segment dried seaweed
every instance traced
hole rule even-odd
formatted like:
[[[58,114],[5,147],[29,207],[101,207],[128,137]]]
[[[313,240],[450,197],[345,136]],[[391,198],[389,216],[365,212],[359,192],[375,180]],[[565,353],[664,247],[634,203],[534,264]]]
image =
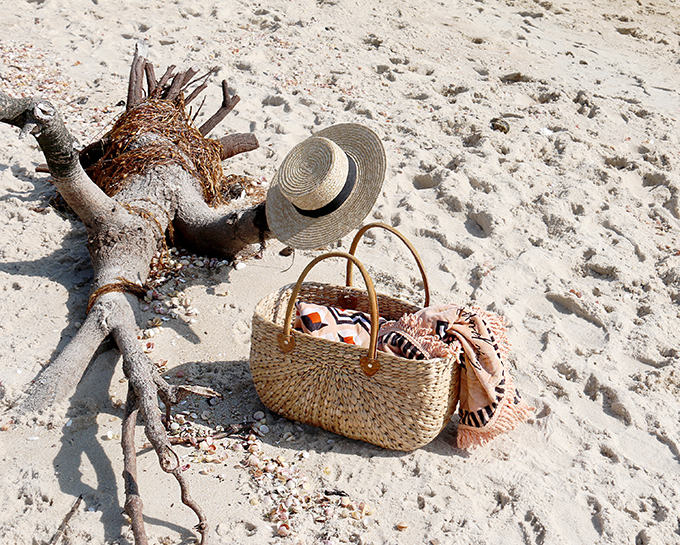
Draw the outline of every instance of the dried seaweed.
[[[177,164],[200,181],[205,202],[212,207],[227,203],[229,180],[224,178],[220,155],[223,146],[219,141],[203,137],[187,115],[182,93],[175,100],[147,99],[121,116],[112,129],[101,141],[101,158],[85,169],[92,180],[110,196],[114,196],[124,188],[132,175],[141,175],[158,166],[170,164]],[[161,138],[140,146],[134,145],[143,134],[155,134]]]

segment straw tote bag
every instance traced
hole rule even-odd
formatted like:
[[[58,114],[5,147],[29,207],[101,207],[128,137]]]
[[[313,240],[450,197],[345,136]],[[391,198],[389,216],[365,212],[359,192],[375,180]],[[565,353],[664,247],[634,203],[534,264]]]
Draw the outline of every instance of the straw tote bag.
[[[448,423],[458,403],[460,372],[454,357],[423,360],[406,359],[377,350],[378,316],[391,320],[397,320],[407,313],[417,312],[420,307],[391,296],[376,293],[372,282],[364,266],[354,255],[359,240],[370,227],[381,227],[397,235],[407,246],[415,258],[423,278],[425,306],[429,306],[429,288],[421,259],[409,241],[392,227],[381,223],[365,225],[357,234],[348,253],[336,251],[317,256],[304,270],[295,285],[288,285],[262,299],[255,308],[252,326],[250,367],[257,393],[264,405],[274,412],[295,421],[314,425],[349,438],[361,440],[388,449],[410,451],[431,442]],[[366,348],[316,337],[292,329],[296,300],[314,304],[359,310],[368,313],[371,319],[370,346]],[[346,287],[304,281],[311,269],[319,262],[333,257],[347,259]],[[352,286],[352,265],[357,266],[363,276],[366,290]]]

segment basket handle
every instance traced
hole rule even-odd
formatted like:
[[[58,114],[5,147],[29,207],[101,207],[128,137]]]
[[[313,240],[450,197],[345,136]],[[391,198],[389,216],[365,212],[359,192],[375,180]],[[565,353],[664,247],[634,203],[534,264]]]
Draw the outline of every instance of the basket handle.
[[[379,319],[377,298],[373,283],[364,266],[353,254],[339,251],[334,251],[315,257],[304,269],[295,285],[287,306],[283,331],[278,337],[279,348],[286,354],[295,348],[295,340],[291,334],[293,308],[303,282],[310,270],[321,261],[333,257],[339,257],[347,259],[349,263],[355,263],[362,274],[368,292],[371,326],[369,347],[366,356],[360,357],[360,364],[362,369],[367,376],[373,376],[381,368],[377,358],[377,340],[379,328]]]
[[[404,242],[414,257],[421,274],[423,281],[425,296],[425,301],[423,307],[428,307],[430,302],[429,284],[423,263],[417,251],[410,241],[401,233],[391,226],[380,222],[375,222],[363,226],[356,234],[352,242],[349,250],[349,254],[354,255],[359,242],[365,232],[374,227],[380,227],[389,231],[394,234]],[[346,286],[352,287],[353,277],[352,261],[348,259],[347,268]]]

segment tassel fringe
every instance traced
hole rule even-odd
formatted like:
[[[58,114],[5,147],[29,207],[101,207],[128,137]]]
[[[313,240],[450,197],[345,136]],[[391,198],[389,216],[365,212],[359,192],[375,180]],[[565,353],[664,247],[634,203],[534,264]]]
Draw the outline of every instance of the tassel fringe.
[[[463,449],[473,448],[484,445],[497,436],[512,430],[529,418],[530,413],[536,409],[530,406],[521,398],[518,404],[514,404],[515,392],[515,385],[507,374],[508,381],[507,389],[503,400],[488,423],[484,427],[480,428],[460,424],[458,429],[457,442],[458,448]]]

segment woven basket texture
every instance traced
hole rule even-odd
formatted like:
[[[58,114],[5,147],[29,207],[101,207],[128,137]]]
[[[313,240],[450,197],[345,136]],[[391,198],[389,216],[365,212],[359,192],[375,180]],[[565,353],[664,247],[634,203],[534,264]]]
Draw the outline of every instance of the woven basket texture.
[[[426,360],[409,360],[378,351],[379,371],[369,378],[362,370],[359,359],[367,354],[367,349],[344,343],[318,338],[291,329],[296,347],[286,354],[278,346],[278,337],[283,331],[286,310],[294,285],[288,285],[260,300],[253,316],[250,361],[251,372],[257,392],[264,405],[274,412],[295,421],[314,425],[349,438],[361,440],[388,449],[406,451],[414,450],[432,441],[448,423],[458,403],[460,372],[455,358],[441,358]],[[341,296],[349,294],[357,298],[356,309],[369,313],[369,302],[366,290],[354,287],[335,286],[316,282],[303,282],[298,301],[329,306],[341,306]],[[390,296],[377,294],[380,317],[395,321],[405,314],[419,311],[420,307]]]

